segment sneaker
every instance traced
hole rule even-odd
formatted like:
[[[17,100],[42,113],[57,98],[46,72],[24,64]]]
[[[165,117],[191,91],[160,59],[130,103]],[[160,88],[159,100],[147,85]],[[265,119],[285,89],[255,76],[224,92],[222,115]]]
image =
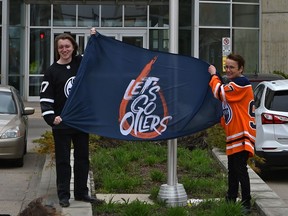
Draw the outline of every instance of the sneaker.
[[[61,199],[59,202],[60,206],[63,207],[69,207],[70,205],[69,200],[67,199]]]
[[[76,201],[80,201],[92,203],[98,205],[100,205],[104,203],[105,201],[103,200],[88,196],[89,195],[84,195],[86,196],[77,197],[76,195],[75,199]]]

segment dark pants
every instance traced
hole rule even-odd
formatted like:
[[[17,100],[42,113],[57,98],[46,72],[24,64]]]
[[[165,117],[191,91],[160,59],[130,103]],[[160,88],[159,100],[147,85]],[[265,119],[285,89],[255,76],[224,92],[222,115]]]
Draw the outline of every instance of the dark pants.
[[[70,199],[70,190],[71,170],[70,161],[71,141],[73,142],[74,152],[74,164],[73,168],[74,174],[74,196],[80,197],[88,194],[88,189],[87,184],[89,168],[89,134],[77,130],[71,129],[54,129],[53,133],[55,145],[56,172],[57,193],[59,200],[64,199]]]
[[[247,161],[249,156],[249,152],[248,151],[244,151],[228,156],[228,186],[227,199],[235,202],[238,195],[239,183],[240,181],[241,188],[242,202],[245,206],[249,207],[251,198],[250,191],[250,181],[247,166]]]

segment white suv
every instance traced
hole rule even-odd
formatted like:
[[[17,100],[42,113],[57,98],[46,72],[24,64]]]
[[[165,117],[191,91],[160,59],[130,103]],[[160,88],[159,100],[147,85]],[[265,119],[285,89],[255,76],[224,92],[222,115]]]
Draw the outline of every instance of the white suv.
[[[288,79],[285,80],[265,81],[258,84],[254,91],[255,103],[256,133],[255,153],[259,156],[266,159],[264,166],[288,166]]]

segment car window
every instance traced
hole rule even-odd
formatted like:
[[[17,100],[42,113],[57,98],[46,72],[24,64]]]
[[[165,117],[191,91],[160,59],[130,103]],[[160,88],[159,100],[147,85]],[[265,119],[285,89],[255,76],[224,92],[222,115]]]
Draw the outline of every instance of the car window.
[[[15,103],[13,99],[12,94],[9,92],[0,92],[0,114],[16,114],[16,108]]]
[[[273,93],[275,94],[274,95],[271,101],[270,108],[270,110],[277,111],[288,112],[288,91],[277,91]]]
[[[261,100],[262,95],[264,90],[264,85],[259,85],[254,91],[254,98],[255,104],[255,108],[258,108],[260,106]]]
[[[21,96],[19,91],[16,89],[15,90],[15,94],[17,98],[17,99],[19,102],[20,109],[20,113],[23,113],[24,111],[24,104]]]

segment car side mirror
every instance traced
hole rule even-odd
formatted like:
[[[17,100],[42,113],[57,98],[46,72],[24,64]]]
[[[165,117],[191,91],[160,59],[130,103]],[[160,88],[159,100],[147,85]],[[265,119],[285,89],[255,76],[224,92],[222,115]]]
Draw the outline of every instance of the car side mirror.
[[[25,107],[24,110],[23,115],[30,115],[34,114],[35,110],[34,108],[30,107]]]

